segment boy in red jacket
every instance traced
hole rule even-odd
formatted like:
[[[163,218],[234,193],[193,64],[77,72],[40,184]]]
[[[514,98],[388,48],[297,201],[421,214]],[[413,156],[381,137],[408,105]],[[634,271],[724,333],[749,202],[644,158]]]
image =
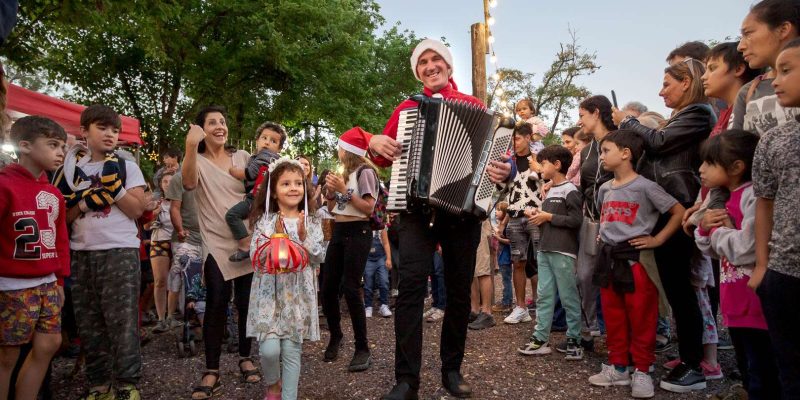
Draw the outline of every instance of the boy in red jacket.
[[[16,382],[16,398],[36,398],[51,359],[61,345],[61,308],[63,304],[63,278],[70,274],[69,238],[67,233],[65,202],[59,190],[50,184],[44,171],[53,171],[63,163],[66,133],[57,123],[44,117],[28,116],[18,120],[11,128],[11,140],[18,149],[19,163],[9,165],[0,172],[0,231],[5,239],[0,242],[0,399],[5,399],[8,395],[12,370],[17,361],[21,345],[30,342],[34,343],[32,349],[25,360]]]

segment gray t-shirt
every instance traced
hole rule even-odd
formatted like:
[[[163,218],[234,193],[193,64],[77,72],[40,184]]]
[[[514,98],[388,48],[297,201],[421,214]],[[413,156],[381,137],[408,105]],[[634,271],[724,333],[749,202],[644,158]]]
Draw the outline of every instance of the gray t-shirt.
[[[773,217],[774,222],[769,243],[770,251],[768,265],[769,269],[795,277],[800,278],[800,221],[800,209],[797,204],[800,196],[800,127],[800,122],[794,120],[767,132],[758,143],[753,162],[753,185],[755,196],[774,200]]]
[[[186,242],[196,246],[200,246],[202,242],[200,235],[194,191],[188,191],[184,190],[182,182],[182,175],[179,173],[174,175],[167,189],[165,196],[169,201],[181,201],[181,216],[183,229],[189,232]],[[177,240],[177,230],[173,234],[173,240]]]
[[[650,235],[657,222],[659,215],[665,213],[678,202],[656,183],[638,175],[634,180],[617,187],[612,186],[613,180],[606,182],[601,186],[597,196],[598,204],[601,208],[600,229],[600,237],[603,242],[614,245],[621,243],[636,237]]]
[[[773,79],[762,79],[757,78],[746,84],[739,90],[732,114],[731,123],[727,129],[743,129],[763,136],[768,130],[791,121],[800,114],[800,108],[785,108],[779,105],[772,85]],[[745,99],[750,88],[755,81],[758,85],[746,105]]]

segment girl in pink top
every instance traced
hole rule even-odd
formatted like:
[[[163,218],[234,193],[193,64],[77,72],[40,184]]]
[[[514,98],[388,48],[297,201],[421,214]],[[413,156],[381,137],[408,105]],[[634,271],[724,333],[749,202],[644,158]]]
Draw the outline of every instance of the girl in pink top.
[[[752,160],[759,137],[743,130],[730,130],[707,140],[701,151],[703,162],[699,170],[703,186],[711,188],[718,187],[728,189],[731,194],[725,209],[708,209],[695,233],[696,244],[704,253],[721,259],[720,288],[721,313],[734,345],[739,370],[750,399],[765,399],[780,398],[780,386],[775,360],[759,298],[747,285],[755,263],[755,237],[754,233],[755,203],[751,179]]]

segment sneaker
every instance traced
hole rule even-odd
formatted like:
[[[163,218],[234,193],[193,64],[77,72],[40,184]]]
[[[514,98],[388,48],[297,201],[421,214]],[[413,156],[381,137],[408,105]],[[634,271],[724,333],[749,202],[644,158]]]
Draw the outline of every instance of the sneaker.
[[[580,345],[584,351],[589,352],[594,352],[594,339],[586,339],[580,338]],[[561,342],[556,346],[556,350],[561,353],[567,353],[567,340]]]
[[[371,318],[373,313],[373,308],[371,307],[366,307],[365,310],[365,315],[367,318]]]
[[[387,304],[383,304],[379,309],[379,313],[381,316],[382,317],[387,318],[392,316],[392,313],[388,305]]]
[[[671,349],[672,349],[673,345],[671,341],[667,338],[666,337],[663,341],[658,338],[657,337],[655,349],[655,353],[663,353]]]
[[[527,299],[526,302],[526,306],[529,311],[537,310],[536,309],[536,302],[532,299]]]
[[[680,358],[676,358],[663,364],[663,368],[667,370],[671,370],[675,368],[682,363]]]
[[[369,368],[371,361],[371,356],[369,350],[356,350],[347,370],[353,372],[358,372],[367,370]]]
[[[328,362],[332,362],[338,358],[338,353],[340,348],[342,344],[342,336],[336,337],[332,336],[329,341],[329,343],[324,353],[324,357],[323,361]]]
[[[509,324],[516,324],[522,322],[529,322],[533,320],[530,315],[528,309],[516,306],[511,313],[511,314],[504,319],[504,323]]]
[[[475,313],[477,312],[470,311],[468,319],[468,322],[471,323],[475,321],[478,317],[480,313]]]
[[[156,324],[152,329],[151,332],[155,334],[159,334],[164,333],[170,330],[169,323],[165,320],[159,320]]]
[[[602,331],[600,330],[594,330],[590,331],[590,336],[594,337],[598,337],[602,336]]]
[[[476,320],[468,324],[468,328],[474,330],[480,330],[490,328],[496,325],[496,323],[492,315],[481,312]]]
[[[499,304],[499,303],[492,306],[492,312],[499,313],[506,313],[510,311],[511,311],[511,305],[507,305]]]
[[[238,262],[243,261],[250,258],[250,252],[248,251],[243,250],[239,249],[233,254],[229,257],[229,261],[234,262]]]
[[[435,307],[431,307],[423,313],[423,317],[424,319],[428,317],[434,312],[438,309]]]
[[[79,400],[115,400],[116,398],[113,388],[109,387],[108,391],[104,393],[97,391],[91,391],[87,392],[84,396],[79,398]],[[138,396],[138,390],[137,393]]]
[[[138,390],[134,385],[130,384],[124,384],[121,388],[117,389],[116,396],[116,400],[141,400],[140,394]]]
[[[705,361],[701,361],[701,366],[704,376],[706,380],[716,380],[723,379],[723,374],[721,369],[721,365],[717,364],[715,367]]]
[[[701,390],[706,388],[706,380],[701,370],[694,370],[684,363],[680,363],[664,378],[660,381],[660,387],[665,390],[677,393],[687,393],[693,390]]]
[[[717,348],[719,350],[730,350],[734,349],[733,345],[729,337],[720,335],[718,339]]]
[[[631,396],[634,398],[649,398],[654,397],[654,387],[652,379],[650,375],[636,369],[631,378]]]
[[[390,297],[397,297],[399,293],[398,289],[391,289],[390,292]]]
[[[426,318],[426,322],[433,323],[439,321],[444,318],[444,314],[445,314],[444,310],[443,310],[437,308]]]
[[[613,366],[601,364],[601,372],[588,378],[589,383],[596,386],[606,387],[613,386],[626,386],[631,384],[630,373],[626,370],[622,372],[619,371]]]
[[[172,317],[168,317],[166,320],[166,324],[170,330],[173,329],[182,327],[185,324],[181,321],[179,321]]]
[[[568,338],[566,342],[567,343],[565,360],[579,360],[583,359],[583,349],[579,343],[577,339],[572,338]]]
[[[547,342],[541,341],[534,337],[532,337],[530,342],[522,346],[517,349],[518,353],[525,355],[546,355],[551,353],[552,351]]]

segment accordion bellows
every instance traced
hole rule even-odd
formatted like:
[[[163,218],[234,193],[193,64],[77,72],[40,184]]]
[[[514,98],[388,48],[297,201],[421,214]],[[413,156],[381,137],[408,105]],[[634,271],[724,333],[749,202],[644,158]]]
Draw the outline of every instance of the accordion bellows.
[[[473,215],[479,218],[485,218],[490,210],[494,187],[485,170],[490,160],[499,160],[509,149],[513,136],[513,121],[480,106],[460,101],[452,101],[415,95],[418,106],[402,110],[399,117],[397,139],[402,145],[402,155],[393,163],[386,211],[406,211],[426,205],[457,215]]]

